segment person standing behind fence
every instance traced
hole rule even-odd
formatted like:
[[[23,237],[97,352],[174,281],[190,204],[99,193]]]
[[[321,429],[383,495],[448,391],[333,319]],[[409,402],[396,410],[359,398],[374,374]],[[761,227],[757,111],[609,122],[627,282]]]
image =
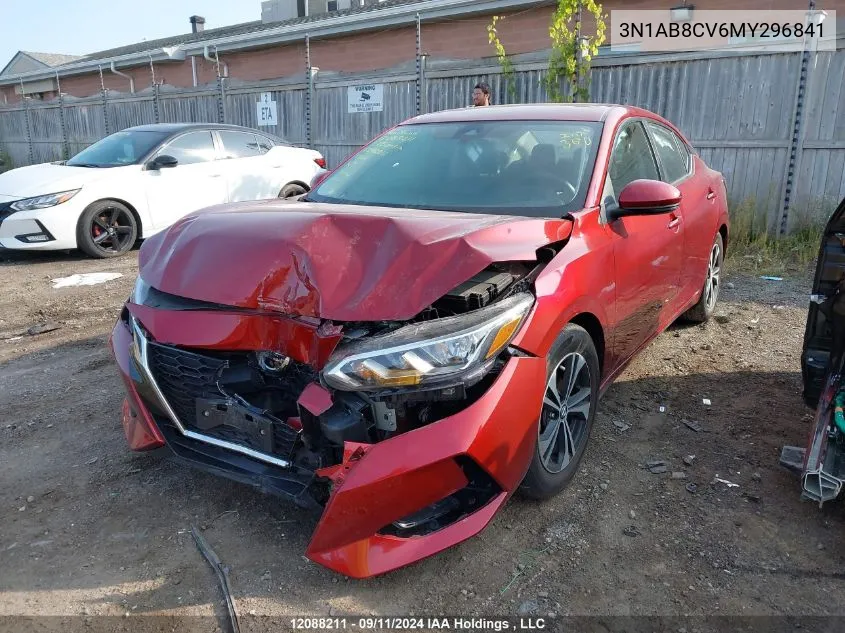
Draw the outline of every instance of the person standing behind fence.
[[[474,107],[481,107],[490,106],[490,86],[486,83],[482,82],[477,84],[473,89],[472,98]]]

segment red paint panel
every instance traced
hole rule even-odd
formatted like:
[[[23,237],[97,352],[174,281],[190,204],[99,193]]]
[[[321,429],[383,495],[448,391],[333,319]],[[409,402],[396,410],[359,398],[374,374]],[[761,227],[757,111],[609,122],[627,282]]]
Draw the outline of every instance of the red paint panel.
[[[324,388],[316,383],[311,383],[305,387],[297,400],[297,404],[305,409],[313,415],[318,416],[328,410],[332,405],[332,398],[330,393]]]
[[[538,247],[566,238],[571,230],[570,221],[460,213],[390,209],[276,201],[258,201],[216,207],[185,218],[143,243],[139,258],[141,277],[153,287],[178,296],[244,308],[344,321],[408,320],[452,289],[496,261],[535,261]],[[219,266],[223,254],[237,266]]]
[[[319,369],[324,366],[341,337],[339,328],[323,334],[316,325],[270,313],[259,314],[215,311],[168,311],[135,304],[127,303],[127,307],[159,343],[207,349],[230,350],[266,350],[279,352],[303,363],[307,363]]]
[[[343,484],[342,491],[331,498],[327,506],[322,520],[309,545],[309,552],[325,552],[371,536],[394,521],[420,510],[466,486],[468,482],[463,472],[454,460],[448,459],[413,470],[408,470],[370,481],[351,481],[349,475]]]
[[[607,352],[612,351],[612,330],[614,322],[616,294],[614,249],[611,236],[600,223],[597,211],[589,210],[574,214],[573,232],[566,246],[543,270],[535,282],[536,303],[526,322],[512,342],[515,346],[542,357],[547,355],[553,343],[565,325],[581,314],[590,314],[598,320],[603,329]],[[608,356],[606,352],[604,367],[608,368]]]
[[[322,474],[331,476],[336,485],[308,549],[309,558],[353,576],[366,576],[392,569],[441,550],[483,529],[498,506],[521,482],[536,446],[537,427],[546,379],[546,364],[543,358],[519,357],[510,360],[489,390],[477,401],[463,411],[423,427],[367,447],[365,454],[357,450],[345,457],[344,464]],[[488,472],[504,490],[502,498],[454,525],[428,536],[409,539],[395,539],[375,534],[377,530],[450,494],[447,490],[455,486],[453,458],[466,454]]]
[[[165,441],[158,428],[150,417],[148,411],[143,407],[130,402],[130,398],[125,398],[122,407],[122,424],[129,448],[134,451],[145,451],[159,448],[165,445]],[[134,399],[137,401],[137,395]]]
[[[145,451],[165,446],[165,440],[149,412],[140,400],[131,378],[129,350],[132,343],[132,337],[127,327],[120,320],[114,328],[109,340],[109,344],[116,359],[121,377],[126,387],[127,395],[123,402],[121,420],[128,445],[132,451]]]
[[[308,552],[308,557],[316,562],[345,575],[357,578],[364,578],[379,575],[413,563],[435,554],[474,536],[484,529],[508,498],[509,494],[503,492],[484,507],[471,515],[429,536],[406,539],[384,535],[378,535],[349,544],[334,550],[323,552]]]

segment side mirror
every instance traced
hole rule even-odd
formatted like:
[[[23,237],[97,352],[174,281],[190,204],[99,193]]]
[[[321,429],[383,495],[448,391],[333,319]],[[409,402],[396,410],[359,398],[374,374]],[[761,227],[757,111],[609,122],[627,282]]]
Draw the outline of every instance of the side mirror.
[[[310,189],[313,190],[323,182],[332,172],[327,170],[320,173],[315,177],[311,181]]]
[[[164,168],[172,168],[178,166],[178,161],[175,157],[168,155],[160,155],[146,164],[148,170],[158,170]]]
[[[608,220],[614,221],[622,217],[642,215],[656,215],[668,213],[678,209],[681,201],[681,193],[675,186],[660,181],[644,179],[639,179],[632,182],[623,188],[619,196],[619,207],[608,211]]]

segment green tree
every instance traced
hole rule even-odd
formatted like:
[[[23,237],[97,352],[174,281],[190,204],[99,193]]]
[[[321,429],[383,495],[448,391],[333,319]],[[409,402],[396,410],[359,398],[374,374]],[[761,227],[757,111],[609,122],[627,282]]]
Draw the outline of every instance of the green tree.
[[[493,16],[491,22],[487,27],[489,43],[494,47],[504,77],[506,82],[508,91],[512,98],[516,99],[516,91],[514,79],[514,68],[509,56],[507,54],[504,47],[499,38],[497,30],[497,23],[505,17],[499,16]]]
[[[549,99],[555,102],[585,101],[589,99],[589,69],[592,58],[598,54],[598,49],[606,40],[606,15],[601,4],[593,0],[559,0],[549,27],[551,50],[545,82]],[[497,24],[505,17],[501,16],[494,16],[487,28],[489,41],[495,50],[511,95],[515,97],[514,72],[513,65],[498,35]],[[595,35],[585,37],[582,32],[582,18],[585,12],[593,16],[596,26]],[[562,84],[566,85],[566,90],[561,89]]]

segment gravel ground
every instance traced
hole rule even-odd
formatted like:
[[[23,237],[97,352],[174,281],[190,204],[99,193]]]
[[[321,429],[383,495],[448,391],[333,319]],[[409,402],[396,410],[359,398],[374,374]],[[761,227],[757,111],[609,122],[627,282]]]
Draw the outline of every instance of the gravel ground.
[[[315,522],[293,507],[244,487],[127,449],[119,421],[122,386],[107,350],[107,335],[135,279],[137,251],[117,261],[91,261],[75,255],[0,255],[0,571],[0,616],[64,616],[27,620],[36,630],[90,630],[102,624],[105,630],[226,630],[225,612],[216,578],[196,548],[189,529],[195,524],[230,569],[230,580],[243,630],[276,630],[294,615],[376,614],[653,616],[754,615],[796,616],[798,625],[815,615],[845,615],[844,513],[840,503],[820,508],[800,500],[798,478],[778,466],[780,446],[805,444],[813,414],[802,402],[799,361],[810,281],[809,274],[772,282],[741,275],[729,275],[717,318],[704,326],[674,326],[637,358],[604,398],[581,471],[563,494],[546,504],[513,499],[480,536],[426,561],[377,579],[353,582],[320,567],[302,557]],[[123,277],[97,286],[53,289],[50,279],[82,272],[120,272]],[[25,330],[47,322],[61,327],[32,337]],[[650,460],[663,460],[667,472],[655,475],[645,467]],[[21,630],[21,619],[4,619],[0,629]]]

